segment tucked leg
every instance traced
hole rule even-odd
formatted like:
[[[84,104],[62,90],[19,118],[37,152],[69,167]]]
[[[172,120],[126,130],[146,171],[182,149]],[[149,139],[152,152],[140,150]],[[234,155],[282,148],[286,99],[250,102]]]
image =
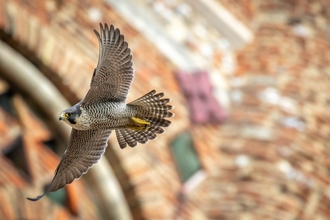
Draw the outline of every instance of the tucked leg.
[[[128,126],[128,128],[132,129],[133,130],[148,130],[150,127],[150,122],[147,121],[139,118],[133,117],[131,117],[131,118],[133,122],[133,124]]]

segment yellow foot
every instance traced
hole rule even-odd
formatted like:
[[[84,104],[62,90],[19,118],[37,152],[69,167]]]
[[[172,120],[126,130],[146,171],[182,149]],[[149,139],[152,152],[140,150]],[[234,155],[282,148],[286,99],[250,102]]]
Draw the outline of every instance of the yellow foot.
[[[131,118],[134,123],[134,124],[127,126],[131,129],[136,130],[148,130],[150,127],[150,122],[148,122],[144,120],[139,118],[131,117]]]

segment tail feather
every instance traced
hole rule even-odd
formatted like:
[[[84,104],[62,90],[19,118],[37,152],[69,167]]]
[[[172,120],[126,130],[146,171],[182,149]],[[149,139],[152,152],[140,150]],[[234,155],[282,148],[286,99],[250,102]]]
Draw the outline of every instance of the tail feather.
[[[146,117],[145,120],[151,123],[152,127],[153,126],[168,127],[171,123],[172,122],[163,118],[158,118]]]
[[[164,129],[160,127],[155,127],[154,131],[156,134],[160,134],[164,133]]]
[[[116,135],[118,143],[120,147],[121,149],[122,147],[122,149],[126,147],[126,143],[125,138],[124,139],[122,132],[121,134],[121,130],[117,129],[118,130],[114,130],[116,131]]]
[[[137,141],[135,136],[130,133],[130,130],[126,129],[122,129],[124,130],[121,130],[121,132],[123,136],[125,141],[129,146],[134,147],[137,145]]]
[[[126,145],[129,145],[131,147],[135,147],[137,144],[137,142],[144,144],[148,142],[148,140],[152,140],[157,139],[157,135],[155,134],[159,131],[158,129],[150,128],[149,130],[139,131],[137,131],[129,129],[120,129],[116,130],[116,134],[117,138],[119,144],[122,149],[126,147]]]
[[[160,99],[160,98],[164,96],[164,93],[160,93],[156,94],[156,90],[153,90],[148,93],[137,99],[131,102],[130,104],[135,105],[139,105],[143,103],[145,104],[149,104]]]
[[[150,127],[146,130],[132,130],[128,128],[116,130],[117,137],[119,144],[121,148],[125,148],[127,143],[130,147],[134,147],[138,144],[136,142],[144,144],[148,142],[148,140],[153,140],[157,138],[157,134],[165,133],[163,127],[168,127],[172,122],[164,118],[169,118],[174,117],[174,113],[170,112],[173,108],[173,106],[169,105],[170,99],[168,98],[163,98],[165,93],[158,93],[157,95],[155,90],[153,90],[148,93],[132,102],[128,104],[132,106],[137,106],[139,110],[139,114],[137,117],[149,122],[150,122]]]
[[[128,104],[142,106],[159,107],[161,108],[169,102],[172,101],[168,98],[160,99],[166,94],[162,93],[154,94],[157,92],[154,90],[150,91],[150,92],[135,100]]]
[[[145,117],[160,118],[167,118],[174,117],[174,113],[168,111],[173,109],[173,106],[169,105],[166,104],[172,101],[168,98],[165,98],[161,99],[164,95],[164,93],[158,93],[157,95],[155,90],[153,90],[148,93],[134,101],[130,103],[129,104],[129,105],[138,106],[142,108],[141,114],[142,113]]]
[[[139,105],[139,104],[144,102],[146,100],[151,100],[155,97],[154,95],[156,92],[156,90],[154,90],[150,91],[150,92],[135,100],[131,102],[130,103],[130,104],[135,105]],[[159,97],[160,98],[163,96]],[[160,92],[159,94],[161,94]]]

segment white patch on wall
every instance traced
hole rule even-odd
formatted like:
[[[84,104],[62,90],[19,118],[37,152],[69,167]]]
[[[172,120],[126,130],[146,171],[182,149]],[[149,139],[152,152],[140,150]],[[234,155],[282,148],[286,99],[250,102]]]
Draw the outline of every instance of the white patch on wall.
[[[286,178],[290,180],[294,180],[298,182],[300,182],[307,186],[311,188],[315,185],[314,181],[306,176],[305,174],[291,166],[291,165],[288,161],[284,160],[282,160],[278,162],[277,166],[280,171],[284,174],[285,174]]]
[[[235,103],[241,103],[243,99],[243,94],[240,90],[236,89],[232,90],[230,93],[231,101]]]
[[[274,131],[270,128],[269,128],[262,126],[245,126],[247,127],[242,127],[240,131],[241,133],[240,135],[243,137],[248,138],[265,141],[271,141],[273,140],[275,135]]]
[[[236,67],[236,59],[233,54],[232,52],[225,52],[224,50],[223,54],[221,67],[221,71],[225,74],[230,75],[235,71]]]
[[[102,14],[100,10],[97,8],[93,7],[89,9],[88,12],[89,18],[92,20],[90,21],[96,22],[100,22],[102,19]]]
[[[217,71],[210,71],[209,74],[210,82],[213,88],[213,94],[214,96],[224,109],[228,109],[230,105],[230,100],[229,96],[228,89],[227,81],[222,74]]]
[[[293,114],[297,114],[298,112],[297,104],[295,100],[291,98],[285,97],[281,97],[279,102],[278,104],[281,108],[283,110],[287,112],[288,113]]]
[[[270,87],[268,87],[260,93],[258,95],[259,99],[265,102],[276,105],[279,102],[280,98],[280,94],[279,94],[277,89]]]
[[[244,155],[238,155],[235,160],[236,165],[239,167],[245,167],[249,165],[251,161],[251,160],[248,156]]]
[[[299,131],[304,131],[306,126],[304,122],[298,118],[296,117],[286,117],[281,120],[283,121],[281,121],[284,126],[291,128],[293,128]]]
[[[300,24],[293,26],[293,31],[297,36],[306,38],[311,37],[312,37],[313,34],[311,29],[304,25]]]

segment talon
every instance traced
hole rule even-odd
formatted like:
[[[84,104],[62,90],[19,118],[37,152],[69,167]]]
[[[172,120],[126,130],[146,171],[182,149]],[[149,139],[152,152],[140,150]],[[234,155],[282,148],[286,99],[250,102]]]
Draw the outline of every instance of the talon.
[[[136,130],[148,130],[150,127],[150,122],[147,121],[139,118],[131,117],[131,118],[134,123],[134,125],[130,126],[131,129]]]

